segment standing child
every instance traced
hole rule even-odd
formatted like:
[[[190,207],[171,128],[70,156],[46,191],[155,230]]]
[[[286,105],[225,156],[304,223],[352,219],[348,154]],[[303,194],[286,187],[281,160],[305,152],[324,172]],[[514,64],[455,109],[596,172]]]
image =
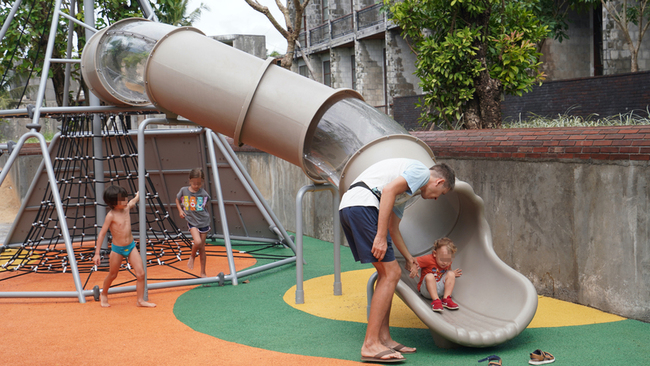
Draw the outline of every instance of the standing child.
[[[100,252],[101,246],[109,229],[112,236],[111,252],[109,258],[109,273],[105,279],[103,285],[103,289],[100,298],[102,307],[110,307],[107,296],[109,288],[117,276],[123,258],[127,259],[135,271],[136,279],[137,306],[146,307],[154,307],[157,305],[144,300],[144,272],[142,259],[136,246],[131,230],[130,210],[134,208],[139,198],[139,192],[137,192],[134,198],[128,202],[127,197],[128,195],[126,190],[120,186],[112,185],[107,188],[104,192],[104,201],[111,209],[107,215],[97,238],[96,252],[93,261],[98,267],[101,261]]]
[[[207,277],[206,272],[206,258],[205,243],[210,227],[211,218],[206,208],[211,199],[208,193],[202,188],[204,180],[204,174],[201,168],[195,168],[190,171],[189,178],[190,186],[182,187],[177,195],[176,204],[180,217],[186,219],[193,240],[193,244],[189,261],[188,262],[188,268],[193,270],[196,252],[199,251],[201,270],[200,277]]]
[[[418,284],[418,291],[425,297],[432,300],[432,310],[438,312],[442,312],[444,307],[451,310],[456,310],[460,307],[452,300],[451,296],[455,283],[455,279],[463,274],[461,269],[451,270],[451,266],[453,257],[457,250],[454,244],[449,238],[444,237],[435,241],[433,250],[431,254],[422,256],[416,258],[421,271],[420,280]]]

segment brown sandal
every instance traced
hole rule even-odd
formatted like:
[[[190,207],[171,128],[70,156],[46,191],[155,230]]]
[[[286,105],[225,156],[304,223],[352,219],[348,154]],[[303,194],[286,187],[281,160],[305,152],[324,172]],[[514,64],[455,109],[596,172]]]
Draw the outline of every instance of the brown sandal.
[[[488,366],[502,366],[502,361],[500,357],[495,355],[492,355],[478,361],[479,362],[489,361]]]
[[[530,359],[529,364],[534,365],[540,365],[547,364],[551,363],[555,361],[555,359],[553,355],[547,352],[538,349],[531,353],[530,354]]]

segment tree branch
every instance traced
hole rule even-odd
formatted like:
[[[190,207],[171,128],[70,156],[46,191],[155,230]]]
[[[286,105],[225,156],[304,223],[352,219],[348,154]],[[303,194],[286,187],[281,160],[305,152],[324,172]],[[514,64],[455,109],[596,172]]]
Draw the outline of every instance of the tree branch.
[[[265,15],[269,20],[272,24],[276,30],[278,30],[283,37],[288,40],[290,35],[288,31],[281,26],[273,16],[267,7],[262,5],[256,0],[243,0],[255,10]],[[283,12],[286,18],[287,11],[286,7]]]

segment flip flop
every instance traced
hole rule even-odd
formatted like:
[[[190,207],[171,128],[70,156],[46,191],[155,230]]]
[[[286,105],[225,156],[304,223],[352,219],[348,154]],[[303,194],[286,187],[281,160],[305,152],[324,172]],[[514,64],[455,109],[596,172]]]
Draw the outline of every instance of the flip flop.
[[[392,347],[393,350],[399,352],[403,354],[409,354],[416,353],[416,350],[412,351],[401,351],[401,349],[408,347],[404,345],[403,345],[399,343],[396,346]]]
[[[395,353],[396,352],[392,349],[388,349],[379,353],[374,356],[370,357],[364,356],[361,357],[361,361],[365,362],[386,363],[397,363],[406,361],[406,359],[404,358],[392,358],[384,359],[382,358],[383,356]]]

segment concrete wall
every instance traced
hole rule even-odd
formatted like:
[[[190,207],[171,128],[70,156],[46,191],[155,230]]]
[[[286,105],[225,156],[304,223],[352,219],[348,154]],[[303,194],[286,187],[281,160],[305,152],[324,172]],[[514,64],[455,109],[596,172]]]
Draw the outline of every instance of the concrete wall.
[[[447,163],[455,169],[459,179],[468,182],[485,202],[486,216],[492,232],[495,251],[502,260],[531,280],[540,294],[593,307],[633,318],[650,321],[650,223],[648,216],[650,189],[648,183],[650,170],[647,163],[629,162],[560,162],[441,158],[437,160]]]
[[[370,39],[366,40],[357,40],[355,43],[355,56],[357,67],[357,91],[361,93],[368,104],[375,106],[380,106],[385,104],[383,79],[384,81],[383,51],[385,43],[383,39]]]
[[[17,142],[20,137],[29,131],[26,126],[32,123],[32,120],[27,118],[11,118],[7,119],[0,119],[0,142],[4,142],[12,140]],[[47,136],[52,137],[57,131],[58,133],[57,126],[61,124],[56,119],[48,118],[41,118],[39,122],[42,127],[40,132],[47,138]]]
[[[335,88],[353,88],[352,79],[353,75],[356,71],[353,67],[351,59],[354,54],[354,49],[350,47],[340,47],[338,48],[332,48],[330,53],[331,57],[332,87]]]
[[[393,98],[417,95],[422,93],[423,91],[419,84],[419,78],[415,75],[416,69],[415,65],[416,61],[416,56],[410,49],[407,43],[397,29],[386,31],[386,62],[387,66],[386,77],[386,83],[388,87],[388,104],[393,106]],[[393,115],[392,109],[389,114]]]
[[[22,203],[28,191],[34,177],[42,161],[42,156],[38,154],[36,155],[22,155],[14,161],[14,163],[10,169],[9,176],[17,190]],[[0,158],[0,167],[4,168],[10,154],[3,154]]]
[[[631,71],[631,56],[628,45],[626,44],[624,34],[616,24],[612,15],[603,7],[603,50],[604,74],[608,75],[629,72]],[[650,70],[650,33],[646,32],[643,38],[638,57],[638,63],[639,71],[645,71]],[[638,41],[639,35],[639,28],[633,24],[629,23],[630,35],[635,45]]]
[[[558,80],[581,77],[588,77],[594,75],[594,46],[592,20],[592,11],[581,11],[583,12],[570,11],[567,16],[570,25],[567,31],[568,38],[561,41],[557,41],[551,38],[545,40],[541,50],[542,56],[540,60],[543,62],[541,69],[547,76],[546,81]]]
[[[223,35],[213,36],[209,37],[229,45],[237,49],[248,53],[260,58],[265,59],[267,57],[266,40],[264,35],[248,35],[235,34],[231,35]]]
[[[296,228],[296,195],[301,187],[314,183],[307,178],[300,168],[276,157],[262,152],[238,152],[237,155],[262,194],[286,229],[294,232]],[[332,219],[333,215],[332,196],[331,192],[315,192],[305,194],[303,201],[303,231],[306,235],[333,242],[333,234]]]
[[[458,178],[469,183],[484,201],[486,216],[492,232],[495,251],[506,263],[529,278],[540,294],[589,306],[627,317],[650,322],[650,177],[650,126],[620,126],[622,127],[420,132],[414,133],[431,147],[439,162],[446,162],[455,169]],[[295,196],[301,187],[311,183],[298,167],[259,151],[236,149],[239,157],[265,198],[287,230],[294,231],[296,211]],[[306,235],[333,242],[331,193],[319,192],[305,195],[303,215]],[[21,178],[27,183],[19,186],[28,186],[31,178]],[[27,168],[14,168],[27,174]],[[25,166],[36,163],[24,162]]]

